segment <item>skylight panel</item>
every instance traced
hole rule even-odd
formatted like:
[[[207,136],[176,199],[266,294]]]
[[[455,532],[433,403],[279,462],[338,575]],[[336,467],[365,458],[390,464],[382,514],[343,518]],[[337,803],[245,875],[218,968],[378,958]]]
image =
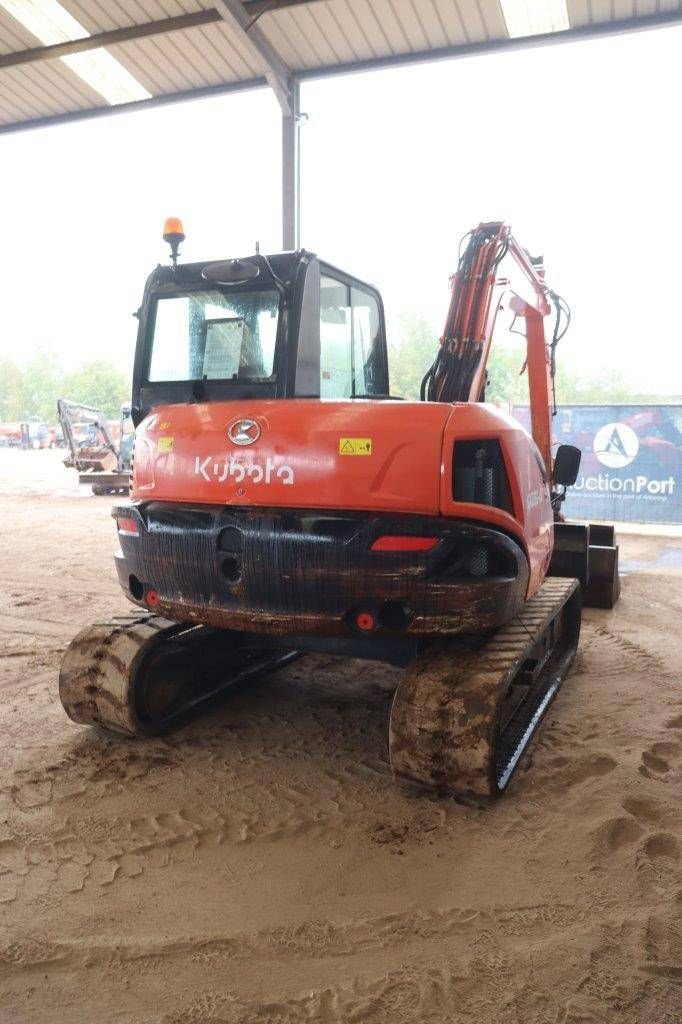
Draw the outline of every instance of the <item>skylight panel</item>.
[[[110,104],[114,105],[148,99],[152,96],[116,59],[102,47],[60,58],[69,68]],[[90,33],[56,0],[0,0],[0,5],[44,45],[51,45],[89,37]]]
[[[563,31],[570,28],[566,0],[500,0],[503,15],[506,23],[509,36],[513,38]]]

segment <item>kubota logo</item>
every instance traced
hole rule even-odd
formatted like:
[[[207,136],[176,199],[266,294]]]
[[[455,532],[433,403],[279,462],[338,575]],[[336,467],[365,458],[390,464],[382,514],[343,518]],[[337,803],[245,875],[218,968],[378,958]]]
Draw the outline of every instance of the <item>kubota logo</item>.
[[[626,424],[614,422],[607,424],[598,430],[593,440],[593,451],[601,463],[608,468],[622,468],[630,464],[636,456],[639,450],[639,440],[634,430]]]
[[[261,432],[260,427],[256,421],[249,418],[235,420],[229,427],[227,432],[229,437],[232,442],[240,446],[244,446],[254,443],[259,437]]]

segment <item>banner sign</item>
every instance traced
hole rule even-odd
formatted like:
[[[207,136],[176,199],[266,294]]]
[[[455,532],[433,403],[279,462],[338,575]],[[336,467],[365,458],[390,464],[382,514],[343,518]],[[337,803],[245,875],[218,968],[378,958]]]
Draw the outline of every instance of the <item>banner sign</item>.
[[[554,443],[571,443],[582,451],[581,469],[575,485],[568,489],[563,511],[567,518],[648,523],[682,524],[682,405],[561,405],[553,421]],[[530,430],[529,410],[527,406],[514,406],[511,414]]]

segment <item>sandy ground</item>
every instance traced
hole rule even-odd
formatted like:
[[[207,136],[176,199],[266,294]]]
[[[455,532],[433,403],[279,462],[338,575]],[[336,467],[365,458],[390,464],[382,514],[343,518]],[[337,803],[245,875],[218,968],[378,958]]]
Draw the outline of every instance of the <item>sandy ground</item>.
[[[124,742],[69,722],[56,695],[60,652],[79,627],[125,606],[115,583],[111,552],[115,541],[108,499],[82,495],[54,452],[0,452],[0,722],[0,1021],[78,1024],[209,1024],[245,1022],[478,1022],[640,1022],[668,1024],[682,1020],[682,695],[680,690],[682,571],[679,537],[624,537],[622,560],[628,569],[621,602],[615,612],[587,612],[580,656],[508,798],[484,812],[413,793],[393,783],[387,765],[386,718],[397,670],[313,656],[225,701],[213,715],[161,740]]]

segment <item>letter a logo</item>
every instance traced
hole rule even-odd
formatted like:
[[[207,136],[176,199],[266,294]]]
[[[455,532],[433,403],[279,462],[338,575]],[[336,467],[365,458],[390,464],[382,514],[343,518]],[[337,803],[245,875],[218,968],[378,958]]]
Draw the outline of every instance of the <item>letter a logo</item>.
[[[636,456],[639,450],[639,441],[637,435],[629,425],[621,423],[608,423],[599,429],[594,438],[593,451],[601,463],[608,468],[622,468],[630,464]]]

